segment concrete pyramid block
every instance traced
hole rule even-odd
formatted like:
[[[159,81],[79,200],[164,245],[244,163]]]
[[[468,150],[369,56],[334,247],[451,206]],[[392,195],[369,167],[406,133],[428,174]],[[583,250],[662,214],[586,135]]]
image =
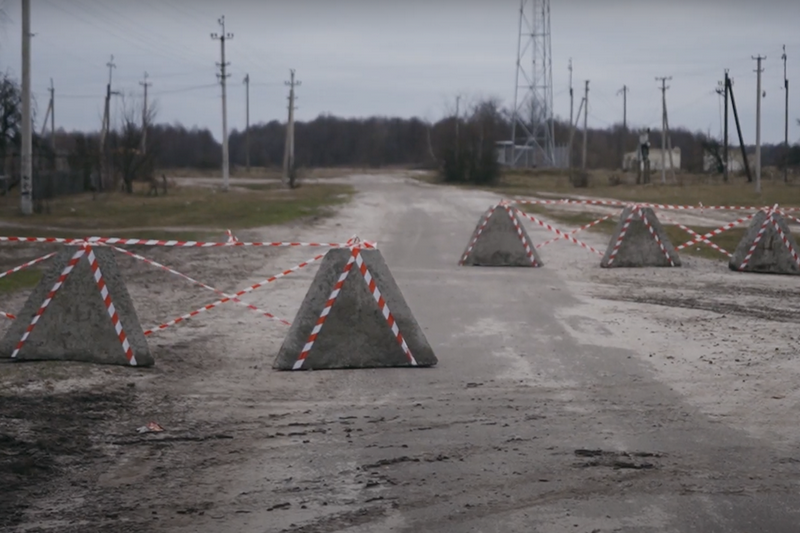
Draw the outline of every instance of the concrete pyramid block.
[[[410,362],[355,263],[340,290],[300,369],[324,369],[398,367],[408,367]],[[292,370],[305,349],[313,331],[326,307],[332,292],[352,255],[350,249],[332,249],[325,256],[273,364],[273,369]],[[362,257],[417,365],[432,366],[438,362],[421,328],[414,317],[380,252],[374,249],[360,251]]]
[[[499,205],[486,211],[480,219],[465,251],[462,255],[461,265],[470,266],[508,266],[539,267],[543,264],[523,224],[512,207],[507,208]]]
[[[601,267],[658,267],[681,266],[681,260],[676,250],[668,238],[664,229],[654,212],[652,208],[628,206],[623,211],[605,254],[601,262]],[[634,212],[632,220],[625,230],[626,222],[632,211]],[[644,216],[646,223],[639,214],[639,209]]]
[[[16,356],[15,360],[67,360],[106,364],[130,365],[118,334],[106,308],[86,254],[84,254],[64,281]],[[134,307],[116,263],[112,250],[94,246],[93,251],[137,366],[152,366],[154,362]],[[0,357],[10,358],[31,322],[77,249],[73,247],[67,247],[52,259],[53,263],[26,302],[0,343]]]
[[[751,249],[769,215],[764,211],[760,211],[753,218],[745,234],[732,255],[729,264],[731,270],[760,273],[787,274],[800,274],[800,267],[795,255],[798,250],[797,245],[784,218],[778,212],[772,212],[772,221],[767,222],[763,232],[751,253]],[[775,224],[781,229],[785,240],[776,229]]]

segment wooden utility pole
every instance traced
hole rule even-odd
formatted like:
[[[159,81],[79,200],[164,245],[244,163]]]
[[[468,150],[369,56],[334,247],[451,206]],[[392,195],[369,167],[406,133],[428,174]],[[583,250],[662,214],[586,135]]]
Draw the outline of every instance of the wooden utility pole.
[[[110,129],[110,100],[112,93],[111,89],[113,69],[116,68],[113,55],[111,55],[110,60],[106,65],[109,69],[109,80],[107,86],[104,109],[103,122],[101,130],[99,146],[100,158],[100,162],[99,183],[95,185],[99,191],[103,190],[107,172],[106,144],[106,140]]]
[[[217,74],[220,81],[222,90],[222,138],[223,152],[222,157],[223,191],[228,191],[229,187],[229,153],[227,121],[226,79],[231,75],[226,73],[226,69],[229,65],[225,59],[225,44],[226,40],[233,39],[234,35],[225,31],[225,19],[224,15],[217,20],[221,28],[221,33],[212,33],[211,38],[215,40],[219,40],[221,44],[221,61],[218,65],[221,73]]]
[[[582,156],[582,170],[586,171],[587,159],[587,153],[588,131],[588,106],[589,80],[585,80],[585,93],[583,101],[584,105],[583,145]]]
[[[723,170],[724,171],[723,178],[726,183],[729,179],[729,165],[730,161],[729,154],[729,97],[730,93],[729,86],[730,88],[728,69],[725,69],[724,92],[724,127],[723,150],[723,155],[724,159]]]
[[[629,88],[625,85],[623,85],[623,88],[618,91],[617,94],[618,95],[621,93],[623,96],[623,130],[627,131],[627,93],[629,92]]]
[[[741,126],[738,115],[733,88],[733,79],[727,76],[728,89],[731,100],[731,106],[733,110],[738,136],[740,146],[743,159],[743,163],[746,171],[748,182],[752,182],[752,177],[748,161],[745,144],[744,144]]]
[[[666,184],[666,136],[667,124],[666,99],[665,97],[666,91],[669,87],[666,86],[666,82],[672,79],[671,77],[656,77],[656,81],[661,81],[662,101],[662,134],[661,164],[662,184]]]
[[[301,82],[295,80],[295,69],[290,69],[290,81],[284,83],[290,87],[288,110],[288,115],[285,144],[284,165],[284,183],[288,184],[290,188],[294,188],[294,127],[295,93],[294,91],[295,87],[301,85]]]
[[[569,84],[570,106],[570,125],[572,125],[574,118],[574,113],[573,115],[574,107],[574,102],[573,79],[573,69],[572,58],[570,58],[568,67],[569,73]]]
[[[787,77],[787,58],[785,45],[783,45],[783,52],[782,57],[784,69],[784,79],[785,101],[785,125],[784,154],[783,168],[784,174],[784,182],[788,183],[788,161],[789,149],[788,136],[789,114],[789,81]]]
[[[20,188],[21,196],[20,205],[23,215],[31,215],[33,211],[32,145],[31,100],[31,21],[30,0],[22,0],[22,76],[21,91],[22,95],[21,156],[21,165]]]
[[[618,160],[621,166],[624,155],[624,140],[626,136],[627,132],[627,94],[629,90],[628,86],[623,84],[623,88],[617,92],[618,96],[621,92],[623,96],[623,127],[622,131],[619,136],[618,143]]]
[[[568,167],[570,176],[572,176],[572,166],[573,142],[576,126],[577,128],[577,121],[579,120],[581,113],[585,100],[581,98],[581,102],[578,109],[576,120],[570,124],[570,132],[568,152]]]
[[[144,74],[144,81],[139,83],[144,87],[144,97],[142,119],[142,143],[141,147],[142,155],[146,153],[147,140],[148,118],[148,87],[153,84],[147,82],[148,77],[148,73],[146,71]]]
[[[250,167],[250,158],[249,115],[249,91],[250,81],[249,74],[245,74],[244,83],[246,87],[246,119],[245,142],[245,159],[246,169],[249,174]]]
[[[757,75],[757,95],[756,118],[756,153],[755,157],[756,175],[756,184],[755,189],[757,193],[761,193],[761,101],[762,97],[761,82],[761,75],[763,71],[761,66],[762,62],[767,57],[758,55],[759,56],[751,56],[753,60],[757,60],[757,67],[756,71]]]

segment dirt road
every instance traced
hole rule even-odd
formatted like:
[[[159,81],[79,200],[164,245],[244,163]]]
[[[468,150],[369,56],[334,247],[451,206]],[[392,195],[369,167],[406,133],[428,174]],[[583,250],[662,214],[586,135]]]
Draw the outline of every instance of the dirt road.
[[[731,273],[725,263],[685,257],[682,269],[600,270],[598,257],[566,241],[539,250],[546,266],[538,269],[459,268],[457,262],[481,213],[497,198],[489,193],[438,188],[393,176],[353,176],[359,195],[335,217],[317,223],[244,233],[238,238],[343,241],[355,233],[377,243],[441,362],[436,368],[278,373],[269,368],[287,329],[231,303],[150,337],[158,367],[148,370],[56,364],[0,364],[0,530],[23,532],[487,532],[796,532],[800,526],[799,332],[796,278]],[[142,252],[226,291],[244,287],[314,255],[309,249],[159,250]],[[214,295],[121,257],[142,324],[155,325],[214,300]],[[291,321],[315,272],[312,266],[255,293],[247,300]],[[135,430],[151,420],[163,425],[165,433],[138,435]],[[16,311],[25,295],[3,301],[0,310]],[[586,242],[603,249],[606,237],[581,233]],[[528,223],[534,242],[553,236]]]

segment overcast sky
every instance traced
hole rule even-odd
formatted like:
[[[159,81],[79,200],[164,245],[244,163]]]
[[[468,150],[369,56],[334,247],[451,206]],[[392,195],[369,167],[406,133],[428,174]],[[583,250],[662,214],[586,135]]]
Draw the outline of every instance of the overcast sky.
[[[66,129],[99,130],[110,56],[114,55],[113,89],[139,95],[144,71],[149,72],[152,97],[159,102],[158,121],[210,128],[219,140],[221,129],[220,88],[214,77],[221,47],[210,37],[223,13],[234,38],[227,43],[227,60],[231,62],[228,92],[229,128],[245,128],[245,73],[251,77],[251,124],[285,118],[288,70],[295,67],[299,81],[297,118],[306,121],[324,112],[347,117],[378,115],[440,119],[453,104],[455,95],[499,97],[509,108],[513,100],[520,0],[226,0],[31,0],[33,43],[32,82],[40,116],[46,110],[50,77],[56,86],[56,125]],[[800,140],[800,92],[800,1],[794,0],[634,0],[551,0],[552,51],[555,114],[569,117],[569,58],[573,58],[575,94],[583,92],[583,80],[590,80],[589,126],[602,127],[622,120],[623,102],[618,90],[628,85],[628,125],[660,127],[661,101],[657,76],[672,76],[667,94],[671,125],[719,134],[721,105],[714,91],[726,68],[730,68],[746,142],[755,141],[756,73],[752,55],[764,54],[762,141],[782,143],[784,112],[782,45],[786,45],[790,83],[790,140]],[[6,19],[0,32],[0,63],[16,77],[21,73],[20,0],[5,1]]]

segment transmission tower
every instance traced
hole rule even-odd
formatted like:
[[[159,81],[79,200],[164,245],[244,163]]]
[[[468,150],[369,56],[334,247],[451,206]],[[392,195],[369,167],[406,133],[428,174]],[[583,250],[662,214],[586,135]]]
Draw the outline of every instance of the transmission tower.
[[[523,153],[528,154],[525,158],[527,164],[547,167],[556,165],[555,156],[553,110],[552,60],[551,53],[550,0],[520,0],[518,49],[511,140],[514,146],[523,145],[527,149],[519,151],[515,148],[511,166],[518,166]]]

